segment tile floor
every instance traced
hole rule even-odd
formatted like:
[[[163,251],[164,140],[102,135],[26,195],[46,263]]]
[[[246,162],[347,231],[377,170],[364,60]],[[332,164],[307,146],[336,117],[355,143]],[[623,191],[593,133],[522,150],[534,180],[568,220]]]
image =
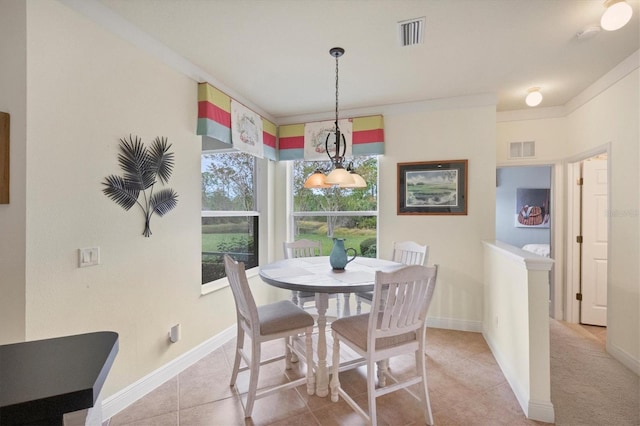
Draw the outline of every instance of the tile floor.
[[[192,425],[197,426],[232,425],[360,425],[364,422],[343,400],[333,404],[328,397],[307,396],[305,386],[287,390],[256,401],[252,418],[244,419],[239,397],[229,385],[232,358],[235,342],[231,341],[110,419],[109,426],[132,425]],[[435,424],[440,425],[539,425],[544,424],[526,419],[509,385],[506,381],[481,334],[475,333],[429,328],[427,358],[429,391]],[[403,391],[398,391],[377,399],[379,425],[424,425],[420,403]],[[355,399],[366,406],[366,367],[340,374],[342,385],[350,392],[359,396]],[[277,362],[261,368],[259,387],[279,383],[288,379],[284,374],[284,362]],[[391,358],[390,367],[396,375],[413,366],[414,358],[407,356]],[[282,340],[266,345],[263,357],[267,357],[283,350]],[[237,386],[242,393],[248,387],[248,372],[240,375]],[[287,373],[293,378],[303,374],[299,366]]]

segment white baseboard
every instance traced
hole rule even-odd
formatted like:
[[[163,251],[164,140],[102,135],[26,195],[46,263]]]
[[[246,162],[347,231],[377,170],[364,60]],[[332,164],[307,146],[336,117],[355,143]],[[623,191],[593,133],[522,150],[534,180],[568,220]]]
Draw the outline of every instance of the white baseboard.
[[[164,383],[177,375],[223,345],[225,343],[236,336],[236,324],[225,330],[152,372],[113,395],[103,400],[102,405],[102,420],[103,422],[110,418],[149,393]]]
[[[530,395],[529,391],[523,388],[523,384],[519,382],[506,361],[504,356],[498,349],[488,334],[483,332],[483,335],[492,353],[518,401],[525,415],[529,419],[551,423],[555,423],[555,414],[553,404],[549,401],[540,401],[530,399]]]
[[[553,404],[549,401],[541,401],[529,400],[527,418],[533,420],[540,421],[548,423],[555,423],[555,413]]]
[[[482,322],[478,321],[464,320],[448,318],[432,318],[430,316],[427,320],[427,327],[439,328],[446,329],[462,331],[477,332],[482,332]]]
[[[611,344],[607,344],[606,350],[611,356],[617,360],[636,374],[640,376],[640,360],[634,358],[629,354],[616,345]]]
[[[495,344],[488,334],[483,332],[483,336],[489,347],[497,363],[515,395],[518,402],[522,409],[524,414],[528,416],[528,410],[529,394],[523,389],[521,384],[516,379],[516,378],[501,352],[497,348]]]

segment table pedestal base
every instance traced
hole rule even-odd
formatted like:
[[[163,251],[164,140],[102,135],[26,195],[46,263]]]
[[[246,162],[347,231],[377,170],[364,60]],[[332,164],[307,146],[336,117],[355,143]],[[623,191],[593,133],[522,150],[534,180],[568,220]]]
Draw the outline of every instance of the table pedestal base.
[[[326,328],[326,313],[328,306],[328,293],[316,293],[315,297],[316,307],[318,315],[317,322],[319,334],[318,337],[318,344],[317,348],[318,360],[316,371],[316,395],[322,397],[327,396],[329,392],[328,385],[328,373],[326,357],[327,355]]]

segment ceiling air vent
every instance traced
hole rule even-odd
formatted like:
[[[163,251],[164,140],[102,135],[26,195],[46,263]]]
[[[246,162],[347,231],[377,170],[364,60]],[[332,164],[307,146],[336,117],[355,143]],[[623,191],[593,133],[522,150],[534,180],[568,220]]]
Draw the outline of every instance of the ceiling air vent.
[[[535,141],[525,141],[523,142],[510,142],[509,147],[509,154],[508,158],[512,159],[535,158]]]
[[[412,19],[398,22],[398,29],[399,41],[401,46],[410,46],[420,44],[422,44],[424,39],[425,17]]]

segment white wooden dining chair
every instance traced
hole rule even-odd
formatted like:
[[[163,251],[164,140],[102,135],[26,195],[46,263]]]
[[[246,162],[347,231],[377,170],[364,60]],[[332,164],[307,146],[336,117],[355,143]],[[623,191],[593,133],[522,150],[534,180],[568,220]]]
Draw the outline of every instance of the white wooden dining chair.
[[[332,377],[330,384],[332,402],[337,402],[340,396],[371,425],[377,425],[376,398],[391,392],[403,389],[420,401],[427,424],[433,425],[433,419],[428,392],[425,353],[426,318],[436,284],[437,266],[427,267],[419,265],[411,265],[392,272],[376,272],[373,302],[370,313],[338,319],[331,324],[333,339]],[[341,386],[339,378],[340,347],[343,343],[347,345],[365,359],[367,370],[368,413],[365,412]],[[387,369],[381,370],[380,366],[388,358],[407,353],[414,353],[416,370],[413,376],[394,377]],[[393,382],[384,387],[375,387],[375,367],[378,363],[378,375],[383,374]],[[417,395],[408,387],[420,383],[420,395]]]
[[[249,370],[250,376],[246,402],[243,406],[246,417],[250,417],[256,400],[285,389],[299,386],[306,382],[309,395],[314,394],[315,382],[313,372],[312,334],[314,322],[313,317],[308,313],[288,300],[281,301],[257,307],[249,286],[244,265],[233,260],[228,254],[224,256],[225,269],[232,291],[236,305],[237,319],[237,332],[236,347],[230,385],[234,388],[239,372]],[[304,354],[299,354],[297,358],[303,358],[306,363],[306,377],[258,390],[257,388],[260,366],[284,359],[287,369],[291,369],[292,350],[295,354],[292,338],[299,335],[305,335],[305,349]],[[285,345],[285,354],[261,361],[261,343],[284,337]],[[244,349],[245,335],[250,338],[251,344],[250,356]],[[242,360],[246,365],[241,367]]]
[[[306,239],[302,239],[290,242],[284,242],[283,245],[284,255],[285,259],[293,258],[321,256],[322,254],[322,245],[320,241],[314,241]],[[305,304],[311,302],[315,303],[315,293],[311,292],[304,292],[291,290],[291,299],[293,303],[303,308]],[[336,298],[337,312],[340,312],[340,302],[337,294],[329,294],[329,298]]]
[[[406,241],[402,242],[394,242],[392,257],[392,261],[398,262],[407,265],[426,265],[428,261],[429,249],[429,245],[421,245],[412,241]],[[373,296],[373,292],[356,292],[356,313],[360,315],[361,311],[362,303],[370,304]]]

